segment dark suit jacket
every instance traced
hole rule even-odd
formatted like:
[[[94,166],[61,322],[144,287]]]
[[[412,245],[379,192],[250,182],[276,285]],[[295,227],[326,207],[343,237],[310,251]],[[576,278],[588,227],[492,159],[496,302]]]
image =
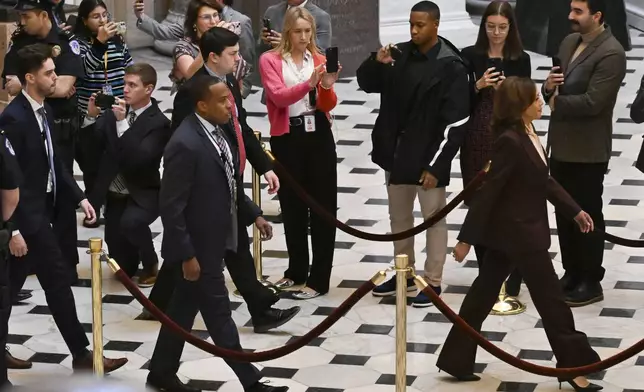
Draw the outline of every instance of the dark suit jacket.
[[[172,136],[166,147],[164,154],[164,169],[160,194],[160,213],[164,228],[164,239],[162,245],[162,256],[166,261],[177,262],[185,261],[193,257],[197,258],[203,272],[220,267],[225,255],[226,240],[232,228],[231,201],[224,163],[196,116],[192,114],[186,118]],[[258,216],[262,211],[245,195],[239,171],[239,160],[236,139],[232,130],[228,127],[225,131],[234,156],[238,196],[238,217]]]
[[[232,75],[227,75],[227,83],[234,96],[239,115],[238,117],[241,128],[247,158],[250,163],[258,174],[262,175],[271,170],[272,166],[261,145],[260,141],[256,138],[252,129],[247,123],[247,116],[246,111],[243,106],[243,101],[238,83]],[[181,86],[175,97],[172,118],[172,129],[174,130],[178,128],[186,117],[194,112],[194,103],[190,92],[195,79],[191,78]],[[202,74],[209,75],[204,65],[194,76]]]
[[[612,146],[613,112],[619,90],[626,73],[626,56],[623,48],[608,29],[594,39],[572,63],[569,62],[577,48],[581,38],[579,33],[571,34],[562,42],[559,53],[565,78],[563,85],[559,87],[559,94],[555,99],[555,109],[551,116],[548,135],[548,144],[552,152],[550,157],[563,162],[600,163],[610,161]],[[550,100],[543,87],[544,99]]]
[[[517,253],[548,249],[551,243],[546,200],[550,201],[563,214],[572,219],[582,210],[566,192],[549,174],[549,170],[526,133],[508,130],[496,140],[492,156],[492,164],[484,184],[474,196],[467,215],[458,237],[459,240],[472,245],[480,245],[509,253]]]
[[[110,185],[116,177],[120,173],[132,199],[140,206],[156,215],[158,208],[158,195],[161,181],[159,172],[160,164],[164,149],[170,137],[170,122],[158,107],[157,102],[153,98],[151,106],[138,116],[130,128],[119,138],[117,132],[116,118],[111,110],[106,111],[97,121],[94,128],[94,132],[100,156],[99,168],[95,184],[89,197],[93,206],[97,209],[103,205]]]
[[[38,121],[29,102],[23,93],[19,93],[0,115],[0,128],[4,130],[15,152],[21,170],[23,174],[23,180],[20,184],[20,200],[12,220],[18,230],[25,234],[32,234],[41,227],[43,220],[49,221],[51,217],[47,215],[47,184],[49,172],[49,165],[45,145]],[[86,197],[75,181],[72,172],[58,159],[56,147],[54,143],[54,168],[57,182],[56,195],[57,205],[63,200],[72,200],[77,204]],[[47,113],[50,130],[54,123],[52,115],[52,110],[46,102],[45,109]]]

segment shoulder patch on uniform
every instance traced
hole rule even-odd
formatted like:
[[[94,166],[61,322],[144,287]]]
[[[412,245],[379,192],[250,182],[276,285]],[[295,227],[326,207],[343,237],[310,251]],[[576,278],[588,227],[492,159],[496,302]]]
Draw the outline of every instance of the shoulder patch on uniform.
[[[15,156],[15,152],[8,138],[5,138],[5,145],[7,149],[11,155]]]
[[[69,43],[69,45],[73,53],[77,55],[80,55],[80,46],[77,40],[71,40]]]

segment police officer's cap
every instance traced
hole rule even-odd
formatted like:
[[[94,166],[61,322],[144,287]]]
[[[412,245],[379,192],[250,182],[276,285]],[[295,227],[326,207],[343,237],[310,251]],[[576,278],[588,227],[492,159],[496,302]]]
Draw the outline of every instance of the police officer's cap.
[[[48,11],[52,9],[52,5],[49,1],[45,0],[19,0],[14,8],[18,11],[22,11],[41,10]]]

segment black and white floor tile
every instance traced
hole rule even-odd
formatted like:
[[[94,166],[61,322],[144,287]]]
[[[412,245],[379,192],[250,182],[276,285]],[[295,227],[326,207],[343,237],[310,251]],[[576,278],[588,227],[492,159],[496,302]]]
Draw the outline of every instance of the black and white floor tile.
[[[395,354],[394,306],[392,301],[374,298],[369,295],[327,332],[307,346],[287,357],[260,364],[263,374],[275,384],[289,385],[293,392],[382,392],[394,390]],[[384,173],[370,161],[370,133],[378,112],[379,98],[360,91],[354,79],[346,79],[336,85],[340,103],[336,109],[334,130],[339,158],[339,219],[367,231],[381,233],[389,232]],[[605,298],[604,302],[573,310],[579,328],[589,336],[593,345],[604,359],[644,337],[644,251],[607,244],[605,255],[606,277],[603,283]],[[555,380],[518,371],[480,350],[477,359],[477,370],[483,373],[478,383],[456,384],[438,372],[434,362],[451,325],[433,308],[423,310],[408,308],[408,391],[555,391],[559,387]],[[614,154],[605,183],[605,212],[612,233],[629,238],[644,238],[644,176],[632,166],[641,145],[644,128],[630,121],[628,106],[634,98],[644,70],[644,38],[633,32],[634,48],[629,54],[628,73],[615,110]],[[302,312],[279,331],[257,336],[246,324],[249,320],[248,310],[241,300],[231,295],[234,307],[233,317],[238,325],[244,349],[263,350],[279,346],[307,332],[337,306],[362,282],[379,270],[387,268],[392,260],[392,244],[370,243],[338,232],[331,291],[328,295],[302,303]],[[11,379],[20,384],[46,379],[53,374],[71,374],[71,358],[47,308],[44,294],[35,278],[30,277],[25,286],[33,291],[33,298],[25,305],[15,307],[10,323],[9,345],[13,354],[36,362],[32,370],[10,372]],[[159,328],[159,323],[134,320],[142,308],[111,275],[109,269],[104,267],[104,330],[106,355],[126,355],[130,360],[126,367],[112,374],[114,379],[143,384]],[[501,348],[520,357],[543,365],[554,366],[554,358],[528,292],[524,288],[520,297],[528,306],[528,312],[518,316],[488,318],[483,327],[486,336]],[[221,359],[212,357],[190,346],[185,347],[179,376],[204,390],[229,392],[242,390],[234,375]],[[594,377],[608,392],[644,390],[644,354]],[[461,265],[448,258],[445,269],[443,298],[454,310],[458,308],[477,271],[473,253],[470,261]],[[276,224],[274,239],[263,244],[264,272],[274,280],[279,279],[288,262],[282,224]],[[160,82],[155,95],[164,111],[170,115],[173,97],[169,96],[168,61],[148,51],[140,51],[134,54],[138,60],[152,62],[159,72]],[[90,282],[84,279],[74,288],[79,316],[91,335],[91,311]],[[267,136],[268,122],[258,90],[245,101],[250,124]],[[451,246],[466,212],[457,208],[448,218]],[[545,79],[550,59],[533,54],[534,79]],[[83,279],[90,276],[86,241],[79,241],[80,272]],[[448,190],[452,196],[462,190],[458,159],[453,164],[454,179]],[[268,215],[277,215],[278,202],[264,192],[262,206]],[[556,231],[552,231],[552,254],[556,270],[561,271]],[[82,240],[103,235],[102,229],[81,229],[78,236]],[[202,320],[197,320],[194,333],[209,339]],[[152,224],[158,246],[163,236],[161,223]],[[538,131],[545,137],[548,119],[538,121]],[[422,261],[424,245],[420,239],[416,246],[417,258]],[[296,305],[292,300],[281,300],[279,307]]]

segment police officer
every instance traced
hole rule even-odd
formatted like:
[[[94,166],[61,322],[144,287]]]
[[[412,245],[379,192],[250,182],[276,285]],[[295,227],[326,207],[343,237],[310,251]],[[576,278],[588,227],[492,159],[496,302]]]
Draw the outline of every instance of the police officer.
[[[8,321],[11,303],[10,304],[8,261],[9,252],[8,245],[12,229],[9,221],[17,206],[19,199],[19,192],[18,187],[21,182],[21,174],[18,163],[15,157],[15,153],[9,141],[6,137],[3,131],[0,131],[0,202],[1,218],[0,229],[0,347],[4,347],[7,343],[8,329]],[[7,362],[0,360],[0,390],[4,390],[6,386],[10,385],[7,375]]]
[[[58,156],[69,169],[73,170],[75,139],[79,124],[79,115],[77,109],[77,99],[74,86],[77,78],[84,75],[83,63],[80,54],[80,46],[72,33],[60,29],[52,23],[51,15],[53,4],[50,0],[19,0],[15,8],[20,13],[20,25],[13,35],[5,59],[4,69],[2,74],[7,90],[14,96],[20,92],[21,86],[16,76],[18,72],[17,51],[23,47],[35,43],[46,43],[52,47],[57,77],[55,93],[46,100],[53,110],[54,121],[52,135],[58,148]],[[65,205],[59,205],[60,211],[54,221],[54,229],[64,256],[70,265],[71,278],[74,282],[78,279],[76,268],[78,263],[76,206],[71,201]]]

